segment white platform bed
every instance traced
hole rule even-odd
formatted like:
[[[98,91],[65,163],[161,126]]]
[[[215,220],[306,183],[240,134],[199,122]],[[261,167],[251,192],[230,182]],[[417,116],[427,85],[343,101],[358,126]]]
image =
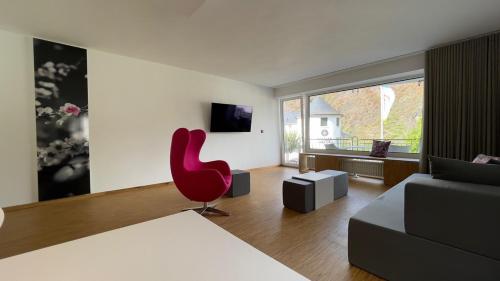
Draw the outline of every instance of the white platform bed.
[[[75,281],[103,280],[107,281],[118,280],[122,281],[141,280],[185,280],[189,281],[234,280],[272,280],[276,281],[309,280],[246,243],[193,211],[188,211],[177,214],[114,230],[11,257],[0,260],[0,272],[2,280]]]

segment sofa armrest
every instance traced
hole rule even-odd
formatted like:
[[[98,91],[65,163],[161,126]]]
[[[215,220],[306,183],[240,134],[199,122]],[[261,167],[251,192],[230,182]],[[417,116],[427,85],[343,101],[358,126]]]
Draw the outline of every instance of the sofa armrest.
[[[405,185],[405,198],[404,217],[405,231],[410,234],[492,258],[500,260],[500,187],[493,186],[433,179],[413,179]]]

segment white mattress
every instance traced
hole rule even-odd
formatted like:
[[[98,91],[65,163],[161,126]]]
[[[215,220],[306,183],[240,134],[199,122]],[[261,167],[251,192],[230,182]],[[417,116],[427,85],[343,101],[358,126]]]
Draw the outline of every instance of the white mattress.
[[[189,211],[106,232],[0,260],[0,272],[1,280],[75,281],[150,280],[202,280],[207,281],[214,280],[283,280],[290,281],[307,279],[194,212]]]

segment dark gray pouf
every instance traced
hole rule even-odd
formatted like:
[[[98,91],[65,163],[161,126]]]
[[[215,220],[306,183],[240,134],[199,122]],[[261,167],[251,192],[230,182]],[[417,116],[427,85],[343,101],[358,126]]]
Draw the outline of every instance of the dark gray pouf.
[[[283,203],[285,207],[302,213],[306,213],[315,210],[315,199],[314,184],[311,182],[295,179],[289,179],[284,181],[283,182],[283,187],[282,191],[283,195]]]
[[[248,171],[238,170],[231,170],[232,178],[232,182],[230,187],[226,194],[227,196],[234,197],[248,194],[250,191],[250,174]]]

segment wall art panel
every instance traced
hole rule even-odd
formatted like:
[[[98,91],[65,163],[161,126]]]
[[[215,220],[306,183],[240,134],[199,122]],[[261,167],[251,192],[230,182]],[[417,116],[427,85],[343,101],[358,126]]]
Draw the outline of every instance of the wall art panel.
[[[38,171],[38,188],[40,201],[90,193],[89,150],[88,96],[87,75],[87,54],[85,49],[75,47],[38,39],[33,40],[35,76],[35,96]]]

